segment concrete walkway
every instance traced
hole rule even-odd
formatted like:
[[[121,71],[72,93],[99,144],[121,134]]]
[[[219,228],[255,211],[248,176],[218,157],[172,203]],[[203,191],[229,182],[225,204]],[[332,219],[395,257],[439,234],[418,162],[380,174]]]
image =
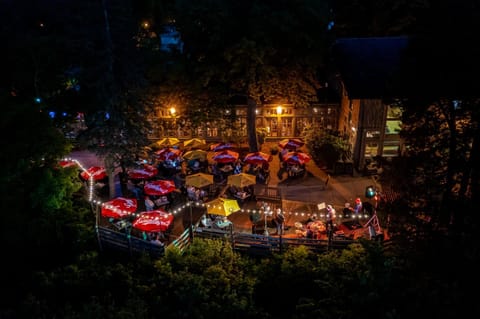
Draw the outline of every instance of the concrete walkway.
[[[337,214],[342,211],[345,203],[353,204],[356,197],[360,197],[362,201],[366,201],[364,193],[367,186],[372,185],[379,187],[371,177],[363,177],[358,174],[334,176],[318,167],[312,160],[306,164],[307,172],[304,177],[288,178],[285,174],[283,179],[278,178],[277,173],[280,168],[280,159],[276,154],[270,163],[270,178],[267,186],[279,188],[282,199],[283,209],[286,213],[286,224],[290,229],[289,233],[295,232],[293,225],[297,222],[305,223],[313,214],[318,215],[324,213],[324,209],[320,210],[317,205],[323,203],[332,205],[337,210]],[[235,231],[246,232],[251,232],[251,224],[248,211],[259,208],[255,201],[250,201],[241,205],[243,211],[232,214],[228,218],[233,222]],[[76,151],[71,154],[72,158],[78,159],[84,167],[97,166],[103,166],[102,161],[93,154],[87,151]],[[171,233],[175,236],[181,234],[190,221],[190,217],[184,215],[189,214],[189,210],[176,214],[174,231]],[[260,151],[269,153],[272,146],[277,145],[277,142],[268,142],[263,144]],[[201,216],[195,209],[192,216],[194,221]],[[306,148],[302,146],[301,151],[306,152]],[[119,184],[116,188],[120,191]],[[270,229],[272,234],[275,229]]]
[[[317,217],[325,214],[325,209],[319,209],[318,204],[332,205],[336,210],[338,215],[340,215],[346,203],[353,205],[355,198],[360,197],[364,202],[368,201],[365,197],[365,188],[370,185],[374,185],[380,188],[371,177],[365,177],[355,173],[352,175],[339,175],[335,176],[331,175],[326,171],[318,167],[312,160],[306,164],[307,173],[302,177],[287,178],[286,173],[283,179],[278,178],[277,173],[280,168],[280,162],[279,158],[276,154],[270,163],[270,178],[267,187],[279,188],[282,200],[282,208],[286,216],[285,224],[287,227],[286,235],[294,236],[295,232],[295,223],[298,222],[304,224],[314,215]],[[242,204],[242,211],[230,215],[229,218],[234,224],[234,230],[240,232],[251,232],[251,224],[248,211],[259,208],[259,204],[255,202],[251,201]],[[276,141],[263,144],[260,151],[270,153],[271,146],[277,145]],[[276,229],[269,229],[270,234],[274,233]],[[307,152],[305,147],[301,147],[301,151]],[[263,185],[257,185],[259,189]],[[366,219],[360,222],[366,222]]]

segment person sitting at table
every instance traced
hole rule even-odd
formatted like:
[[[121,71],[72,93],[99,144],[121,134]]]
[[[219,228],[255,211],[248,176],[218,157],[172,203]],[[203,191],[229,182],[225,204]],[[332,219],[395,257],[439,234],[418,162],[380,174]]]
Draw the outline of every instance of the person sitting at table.
[[[242,171],[242,165],[240,161],[241,160],[237,160],[237,161],[234,168],[233,173],[234,174],[240,174]]]
[[[198,199],[196,189],[195,187],[190,185],[190,186],[187,187],[187,195],[189,200],[194,201],[198,201]]]
[[[232,197],[236,196],[236,195],[240,190],[240,188],[234,185],[229,185],[227,190],[229,195],[234,196]]]
[[[156,235],[155,238],[150,241],[152,244],[159,245],[163,246],[164,245],[162,241],[160,241],[160,239],[159,235]]]
[[[203,189],[197,188],[196,191],[196,196],[200,201],[204,201],[207,195],[207,192]]]
[[[151,200],[149,196],[145,196],[145,203],[146,211],[150,211],[154,210],[155,206],[155,203]]]
[[[212,219],[208,217],[204,214],[201,219],[201,224],[204,226],[202,227],[211,228],[212,226]]]
[[[225,216],[218,216],[218,218],[216,218],[216,220],[214,224],[217,228],[223,229],[228,227],[232,225],[232,222],[228,220],[229,219]]]
[[[314,234],[313,230],[309,227],[307,225],[306,233],[305,237],[309,239],[313,239],[314,238]]]
[[[193,161],[189,167],[192,174],[199,173],[200,171],[200,162],[197,160],[193,160]]]

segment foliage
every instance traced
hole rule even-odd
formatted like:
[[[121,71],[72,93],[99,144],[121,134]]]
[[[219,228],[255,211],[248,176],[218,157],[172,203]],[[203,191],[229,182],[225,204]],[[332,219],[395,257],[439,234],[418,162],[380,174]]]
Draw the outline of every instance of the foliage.
[[[317,165],[332,168],[335,162],[339,160],[347,160],[351,158],[351,146],[346,139],[339,135],[329,131],[322,131],[311,128],[306,130],[305,135],[306,146],[313,159]]]
[[[188,72],[207,96],[223,87],[226,96],[242,95],[248,97],[247,125],[250,151],[258,151],[254,117],[256,105],[268,101],[287,101],[297,106],[304,106],[317,99],[317,90],[320,86],[317,77],[318,69],[323,66],[326,49],[324,42],[318,40],[327,38],[327,24],[328,8],[326,2],[299,1],[292,4],[287,1],[276,1],[271,3],[227,1],[177,1],[174,14],[175,18],[175,25],[181,34],[185,52],[188,57]],[[198,108],[203,104],[197,104],[194,109]]]
[[[335,24],[333,27],[338,37],[364,37],[368,36],[372,37],[391,36],[410,34],[421,28],[418,17],[426,10],[430,9],[430,5],[429,1],[423,0],[412,1],[384,0],[369,0],[360,2],[356,1],[334,1],[335,5],[334,9],[335,15]]]

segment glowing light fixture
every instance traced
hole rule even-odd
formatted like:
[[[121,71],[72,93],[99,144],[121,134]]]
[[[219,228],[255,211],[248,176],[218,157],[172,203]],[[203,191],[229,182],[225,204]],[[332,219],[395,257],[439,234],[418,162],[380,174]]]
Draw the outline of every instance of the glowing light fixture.
[[[276,111],[277,115],[283,114],[282,113],[282,107],[280,104],[278,107],[277,105]]]

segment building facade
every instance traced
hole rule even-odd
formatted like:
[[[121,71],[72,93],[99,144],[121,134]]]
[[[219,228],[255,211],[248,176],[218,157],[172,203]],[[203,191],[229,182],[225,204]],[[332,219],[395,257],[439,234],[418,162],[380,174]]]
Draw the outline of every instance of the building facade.
[[[158,107],[148,119],[152,128],[148,137],[153,140],[165,137],[176,137],[182,139],[187,139],[195,137],[213,141],[220,140],[227,140],[242,141],[247,139],[247,105],[237,104],[230,110],[226,110],[224,116],[219,120],[212,122],[207,121],[198,127],[192,128],[187,119],[183,117],[181,109],[164,108]],[[256,112],[256,128],[263,131],[268,139],[280,139],[296,137],[302,137],[304,130],[308,128],[336,130],[338,126],[338,117],[339,103],[327,103],[315,104],[305,108],[296,107],[289,104],[284,105],[268,104],[257,107]],[[236,112],[234,117],[228,112]]]
[[[352,146],[352,160],[354,165],[358,170],[362,170],[377,157],[389,158],[398,156],[404,146],[400,136],[402,111],[400,107],[395,104],[395,94],[390,84],[400,65],[402,53],[406,48],[408,43],[408,37],[388,37],[386,38],[350,38],[337,40],[334,49],[334,54],[338,69],[340,100],[338,128],[349,140]]]

